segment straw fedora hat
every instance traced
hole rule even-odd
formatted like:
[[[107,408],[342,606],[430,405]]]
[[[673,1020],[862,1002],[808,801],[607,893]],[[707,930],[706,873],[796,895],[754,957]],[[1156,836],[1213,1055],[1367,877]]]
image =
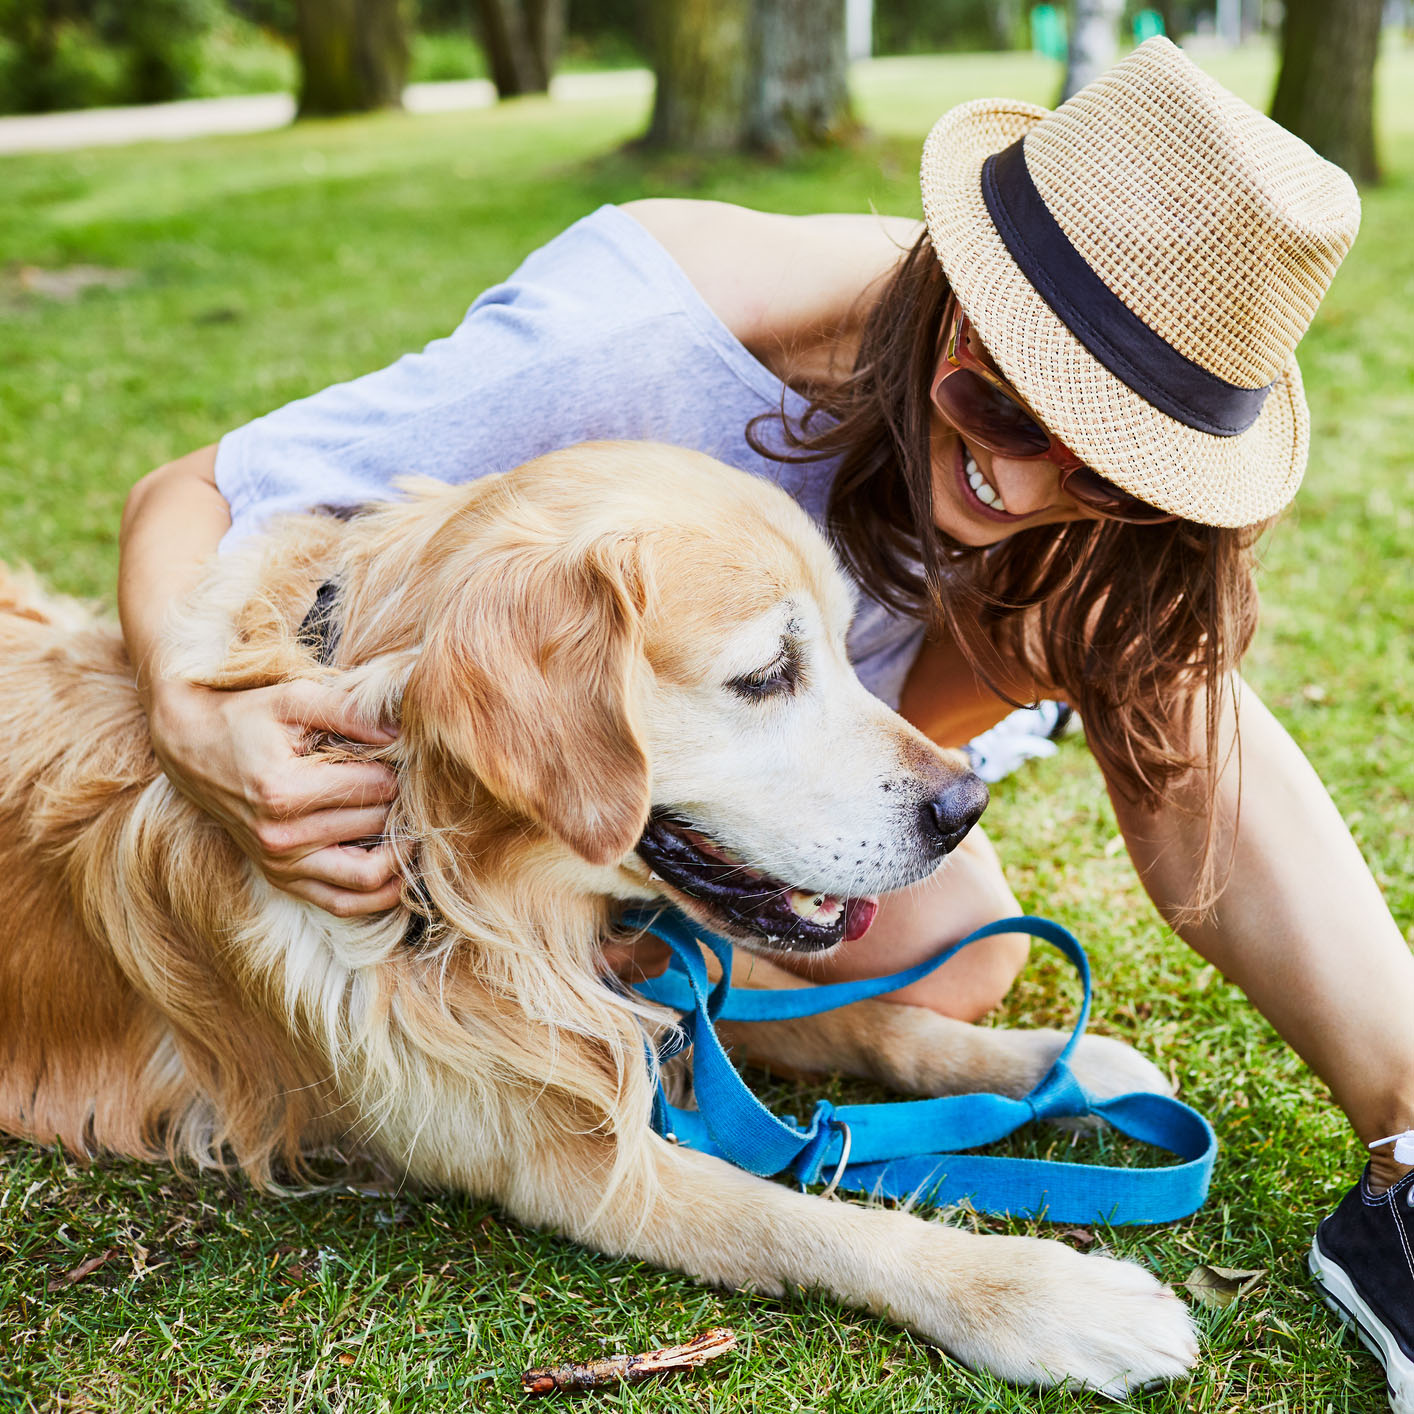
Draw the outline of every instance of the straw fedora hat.
[[[1293,498],[1306,464],[1310,421],[1294,351],[1359,227],[1359,197],[1347,174],[1209,78],[1166,39],[1155,37],[1054,111],[1010,100],[982,100],[957,107],[938,120],[925,143],[920,177],[928,233],[957,298],[1000,369],[1046,426],[1103,475],[1144,501],[1193,521],[1232,528],[1273,516]]]

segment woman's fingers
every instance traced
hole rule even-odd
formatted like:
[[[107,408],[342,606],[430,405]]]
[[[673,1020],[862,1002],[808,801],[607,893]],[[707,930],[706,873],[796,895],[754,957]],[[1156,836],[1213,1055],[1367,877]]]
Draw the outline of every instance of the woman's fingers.
[[[388,812],[386,807],[379,806],[370,808],[321,810],[281,820],[256,821],[254,835],[267,860],[292,865],[324,848],[366,841],[377,841],[386,831]]]
[[[290,860],[279,860],[267,867],[266,873],[277,886],[295,892],[295,885],[302,883],[320,885],[332,890],[367,896],[380,895],[393,888],[392,902],[381,905],[390,908],[396,901],[401,882],[396,870],[396,859],[389,844],[366,848],[354,845],[332,845]]]
[[[387,911],[399,903],[401,895],[401,881],[396,881],[375,892],[363,893],[339,889],[318,880],[300,879],[281,886],[285,892],[311,903],[338,917],[357,917]]]
[[[389,805],[397,796],[397,779],[391,768],[377,762],[340,762],[321,757],[293,757],[258,781],[251,805],[256,816],[275,821],[307,816],[315,812],[357,809]]]
[[[370,724],[355,709],[350,694],[342,689],[308,682],[294,682],[277,689],[280,715],[287,723],[303,730],[328,732],[348,740],[375,745],[386,745],[397,738],[396,728],[385,724]]]
[[[154,742],[168,774],[196,803],[224,824],[273,885],[343,917],[384,911],[398,904],[402,886],[390,847],[361,848],[346,842],[380,837],[386,830],[389,804],[397,797],[397,778],[387,766],[373,761],[332,761],[327,756],[300,754],[312,732],[327,732],[351,741],[383,746],[396,739],[395,730],[366,724],[353,709],[350,696],[341,689],[303,682],[241,692],[216,692],[178,683],[163,689],[153,723]]]

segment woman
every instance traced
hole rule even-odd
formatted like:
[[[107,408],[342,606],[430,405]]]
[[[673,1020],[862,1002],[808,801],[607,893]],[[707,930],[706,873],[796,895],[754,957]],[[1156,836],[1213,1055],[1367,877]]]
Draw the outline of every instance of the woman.
[[[298,687],[218,695],[161,679],[152,668],[165,606],[193,582],[202,558],[278,509],[369,500],[407,471],[466,479],[589,437],[647,436],[682,442],[779,481],[830,529],[865,593],[850,648],[865,681],[944,743],[961,744],[1022,699],[1061,693],[1079,706],[1143,884],[1188,942],[1238,983],[1331,1088],[1365,1143],[1414,1125],[1414,970],[1398,930],[1334,807],[1298,749],[1235,673],[1256,621],[1250,550],[1257,531],[1291,499],[1305,464],[1307,417],[1293,351],[1357,228],[1359,204],[1349,180],[1155,39],[1055,113],[1008,102],[971,103],[939,120],[923,155],[925,225],[861,217],[782,218],[695,202],[653,201],[600,210],[530,257],[508,283],[482,295],[455,334],[381,372],[285,408],[139,482],[125,514],[120,604],[157,751],[173,781],[227,825],[274,883],[340,914],[387,909],[400,893],[389,853],[339,843],[379,833],[394,783],[379,766],[313,764],[298,749],[312,726],[371,740],[336,693]],[[1404,1166],[1387,1144],[1322,1235],[1317,1255],[1328,1290],[1386,1336],[1414,1298],[1414,1270],[1402,1261]],[[984,921],[1017,911],[995,855],[977,830],[942,880],[888,902],[870,935],[812,975],[834,979],[898,969]],[[973,1019],[1003,996],[1026,954],[1021,940],[970,950],[909,993],[908,1000]],[[1391,1381],[1411,1363],[1392,1340]]]

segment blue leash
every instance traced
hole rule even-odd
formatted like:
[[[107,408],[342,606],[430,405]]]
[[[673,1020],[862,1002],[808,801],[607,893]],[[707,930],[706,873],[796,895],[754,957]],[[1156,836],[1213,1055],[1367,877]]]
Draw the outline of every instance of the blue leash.
[[[1169,1096],[1140,1091],[1105,1100],[1093,1099],[1067,1065],[1089,1018],[1091,980],[1087,957],[1072,933],[1048,919],[1025,916],[986,925],[927,961],[888,977],[786,990],[731,990],[732,945],[674,911],[635,914],[627,922],[665,941],[674,956],[665,974],[636,987],[641,996],[682,1013],[681,1033],[671,1033],[659,1054],[663,1061],[690,1043],[696,1110],[670,1106],[659,1083],[652,1124],[658,1134],[762,1176],[790,1173],[799,1181],[891,1198],[913,1197],[940,1206],[966,1199],[981,1213],[1034,1216],[1067,1223],[1155,1224],[1187,1217],[1204,1203],[1217,1148],[1216,1136],[1204,1116]],[[807,1127],[773,1114],[753,1095],[731,1063],[714,1029],[714,1021],[770,1021],[810,1016],[899,989],[927,975],[970,944],[993,935],[1025,933],[1054,945],[1076,966],[1085,992],[1076,1026],[1046,1077],[1022,1100],[988,1093],[838,1107],[821,1098]],[[961,1153],[997,1141],[1032,1120],[1097,1115],[1123,1134],[1176,1155],[1179,1164],[1142,1169]],[[715,988],[709,985],[701,944],[715,953],[723,973]]]

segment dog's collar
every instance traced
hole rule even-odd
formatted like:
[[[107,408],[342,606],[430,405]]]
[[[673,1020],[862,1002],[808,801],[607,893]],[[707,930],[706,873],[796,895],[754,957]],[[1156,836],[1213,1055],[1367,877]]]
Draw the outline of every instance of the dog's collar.
[[[312,604],[301,624],[297,634],[298,641],[314,653],[317,661],[324,667],[331,664],[339,644],[340,628],[334,613],[340,586],[336,580],[328,579],[319,586]]]
[[[321,666],[330,665],[337,650],[340,637],[340,626],[335,616],[335,608],[340,587],[336,579],[328,579],[319,586],[312,604],[301,624],[297,634],[298,641],[313,652]],[[412,912],[402,941],[405,946],[418,947],[426,941],[434,921],[439,921],[434,913]]]

